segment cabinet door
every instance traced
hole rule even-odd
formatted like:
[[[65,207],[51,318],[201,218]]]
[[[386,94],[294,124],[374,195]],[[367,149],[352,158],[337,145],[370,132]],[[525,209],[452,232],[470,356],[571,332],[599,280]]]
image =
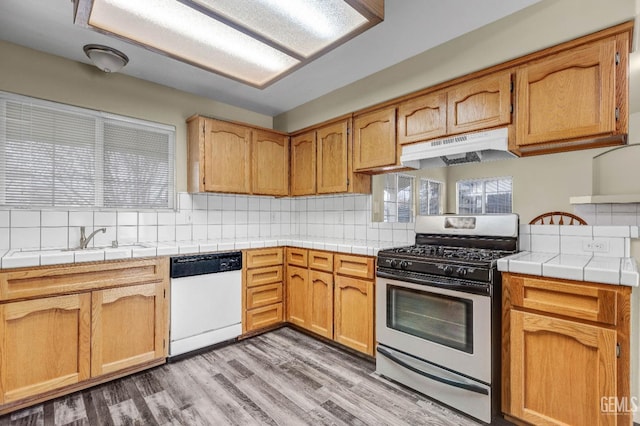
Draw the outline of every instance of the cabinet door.
[[[408,100],[400,104],[398,110],[398,143],[403,144],[427,140],[428,139],[440,137],[445,135],[447,131],[447,95],[445,91],[439,91]]]
[[[287,266],[287,320],[296,325],[307,328],[307,311],[308,289],[308,272],[306,268],[291,266]]]
[[[349,347],[372,356],[374,344],[373,339],[373,282],[369,281],[336,275],[334,290],[334,340]]]
[[[354,122],[354,146],[353,163],[355,172],[389,166],[397,165],[396,127],[396,107],[391,107],[386,109],[369,113],[355,117]]]
[[[479,130],[511,124],[511,71],[491,75],[459,84],[447,90],[447,103],[448,107],[447,122],[447,133],[452,134]]]
[[[511,409],[513,415],[532,424],[561,425],[603,425],[616,424],[616,416],[601,410],[601,403],[616,395],[616,331],[591,325],[512,310],[511,315]]]
[[[348,188],[347,180],[348,176],[348,121],[345,121],[330,125],[317,130],[317,193],[331,193],[346,192]]]
[[[281,134],[260,130],[253,130],[252,149],[252,186],[251,190],[253,194],[265,195],[284,196],[288,195],[289,191],[289,138]]]
[[[90,377],[90,330],[91,304],[90,293],[8,303],[0,306],[0,392],[0,405],[83,381]]]
[[[608,134],[615,132],[615,41],[613,38],[559,53],[524,66],[517,71],[517,145],[524,145]]]
[[[161,282],[96,291],[92,292],[92,308],[91,371],[93,377],[131,367],[161,358],[166,357],[165,327],[166,309],[164,294],[164,286]]]
[[[204,172],[204,191],[239,193],[250,193],[250,158],[251,132],[250,128],[240,125],[209,119],[205,123]]]
[[[312,131],[307,133],[292,137],[291,142],[291,196],[312,195],[316,193],[316,132]]]
[[[313,332],[330,339],[333,338],[333,289],[334,285],[333,280],[333,274],[311,270],[309,273],[309,293],[308,297],[309,315],[309,329]]]

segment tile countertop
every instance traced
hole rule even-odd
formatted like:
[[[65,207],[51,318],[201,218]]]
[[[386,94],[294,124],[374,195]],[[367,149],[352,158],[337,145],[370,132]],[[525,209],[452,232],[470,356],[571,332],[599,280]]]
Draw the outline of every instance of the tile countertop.
[[[609,257],[577,254],[551,253],[523,251],[498,260],[498,271],[509,272],[572,280],[638,287],[640,275],[639,276],[636,260],[631,257]]]
[[[362,240],[341,240],[288,236],[280,238],[249,240],[189,241],[126,245],[115,248],[93,248],[84,250],[48,249],[41,250],[15,249],[0,251],[0,269],[51,265],[133,258],[163,256],[259,248],[279,246],[290,246],[362,255],[376,256],[380,249],[398,246],[391,243],[374,245]]]

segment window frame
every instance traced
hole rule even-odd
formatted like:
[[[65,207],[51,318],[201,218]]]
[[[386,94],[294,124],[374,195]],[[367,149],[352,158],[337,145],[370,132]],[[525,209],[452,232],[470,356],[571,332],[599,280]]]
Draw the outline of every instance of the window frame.
[[[95,150],[93,162],[94,180],[94,199],[93,204],[58,204],[54,201],[50,204],[25,203],[25,206],[7,202],[6,186],[7,182],[5,167],[0,167],[0,207],[9,208],[19,208],[54,209],[67,208],[92,210],[96,209],[107,210],[175,210],[177,193],[176,140],[176,130],[175,126],[160,123],[101,111],[38,98],[0,91],[0,164],[4,164],[6,158],[5,145],[7,132],[6,121],[6,102],[14,102],[24,104],[29,104],[35,107],[52,110],[61,113],[68,113],[90,117],[94,122],[96,132],[93,144]],[[115,123],[121,126],[166,135],[167,139],[167,165],[170,169],[167,174],[167,206],[105,206],[105,195],[104,168],[106,163],[105,158],[105,145],[104,136],[106,123]]]
[[[460,183],[478,182],[482,182],[482,191],[481,198],[482,202],[481,207],[481,213],[463,213],[466,214],[492,214],[513,213],[513,176],[498,176],[496,177],[479,178],[467,179],[463,179],[456,182],[456,213],[460,214]],[[487,182],[494,181],[499,181],[501,180],[509,180],[511,184],[511,202],[509,212],[490,213],[486,213],[486,209],[487,205],[486,200],[487,191],[486,190],[486,186]]]

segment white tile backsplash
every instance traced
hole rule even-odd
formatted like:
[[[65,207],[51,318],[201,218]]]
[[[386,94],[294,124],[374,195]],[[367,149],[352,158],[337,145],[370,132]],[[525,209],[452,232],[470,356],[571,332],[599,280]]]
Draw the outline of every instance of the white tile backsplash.
[[[178,241],[214,241],[225,238],[279,238],[290,235],[353,240],[362,240],[363,244],[397,246],[411,244],[415,241],[414,223],[371,223],[370,195],[332,195],[282,199],[270,197],[222,194],[193,194],[181,193],[177,195],[179,211],[162,211],[55,210],[0,209],[0,249],[77,247],[79,243],[79,226],[86,226],[88,233],[99,227],[107,227],[107,234],[97,234],[93,242],[97,246],[110,246],[112,241],[117,239],[120,245],[141,242],[152,243]],[[560,252],[577,255],[584,254],[584,240],[603,239],[608,242],[608,253],[597,253],[601,257],[629,255],[630,239],[638,236],[637,220],[640,210],[637,205],[596,207],[589,205],[576,206],[576,213],[591,214],[607,226],[540,226],[524,224],[520,226],[520,249],[529,251]],[[625,222],[622,227],[611,224],[618,220]]]
[[[65,227],[45,227],[41,228],[41,248],[68,248],[68,229],[65,225]]]
[[[69,224],[69,213],[66,211],[41,211],[41,226],[46,227],[67,227]]]
[[[40,215],[40,211],[18,210],[11,210],[11,228],[28,228],[39,227],[41,226]]]
[[[10,233],[10,248],[15,249],[39,249],[41,241],[40,234],[42,230],[38,227],[19,227],[13,228],[12,226]]]

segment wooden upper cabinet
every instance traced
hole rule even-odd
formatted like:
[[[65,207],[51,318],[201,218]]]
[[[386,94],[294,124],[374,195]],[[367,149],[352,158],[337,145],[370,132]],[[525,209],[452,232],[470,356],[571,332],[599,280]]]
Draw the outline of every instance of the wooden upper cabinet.
[[[421,141],[444,136],[447,131],[447,95],[445,91],[438,91],[405,101],[400,104],[398,108],[398,117],[397,121],[398,131],[398,143],[403,144]]]
[[[306,129],[291,137],[291,175],[290,196],[336,193],[371,193],[371,176],[354,172],[352,162],[353,150],[352,139],[350,133],[352,122],[350,115]]]
[[[396,166],[398,160],[396,138],[396,106],[359,115],[354,118],[354,146],[353,163],[354,171],[366,171],[378,168]]]
[[[348,121],[345,120],[337,123],[322,127],[316,131],[317,145],[317,193],[332,193],[347,192],[348,188]]]
[[[615,95],[616,89],[616,37],[605,39],[558,53],[523,66],[517,70],[517,145],[521,146],[547,142],[601,136],[614,133],[616,129],[615,117],[616,113]]]
[[[210,119],[206,119],[205,124],[204,149],[204,172],[204,190],[215,192],[250,193],[250,177],[251,129],[241,125]]]
[[[492,74],[453,86],[447,90],[447,134],[453,134],[480,130],[511,124],[511,71]]]
[[[263,130],[252,130],[252,178],[251,193],[262,195],[285,196],[289,194],[289,140],[288,136],[275,132],[271,132]]]
[[[290,164],[291,162],[290,191],[290,195],[294,196],[311,195],[316,194],[316,131],[311,131],[292,137],[291,141]]]

